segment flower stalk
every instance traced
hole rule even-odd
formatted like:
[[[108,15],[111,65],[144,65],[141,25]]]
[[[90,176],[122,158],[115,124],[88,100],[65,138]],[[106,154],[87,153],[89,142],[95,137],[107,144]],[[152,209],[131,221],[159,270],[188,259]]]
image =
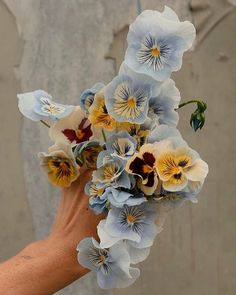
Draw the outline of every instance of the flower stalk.
[[[43,120],[40,120],[40,122],[46,126],[48,128],[50,128],[50,125]]]

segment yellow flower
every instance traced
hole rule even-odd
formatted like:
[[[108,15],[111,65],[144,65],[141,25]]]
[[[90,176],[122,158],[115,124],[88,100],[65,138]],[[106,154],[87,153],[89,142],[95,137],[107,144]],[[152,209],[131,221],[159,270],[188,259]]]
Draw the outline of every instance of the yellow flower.
[[[79,168],[76,163],[73,157],[72,151],[70,150],[70,146],[63,143],[59,143],[50,148],[50,153],[48,154],[40,153],[39,156],[41,160],[41,166],[43,170],[47,175],[50,182],[54,185],[62,188],[67,187],[79,176]]]
[[[183,189],[188,186],[193,189],[195,184],[202,184],[208,172],[208,165],[204,161],[200,159],[197,153],[187,147],[182,148],[167,150],[162,153],[158,154],[157,159],[155,165],[159,177],[163,183],[163,188],[168,191],[179,191]]]
[[[96,127],[101,127],[108,130],[113,130],[116,126],[116,122],[108,113],[105,104],[105,100],[104,93],[102,92],[100,92],[95,95],[94,101],[92,105],[89,109],[89,119],[93,126]]]

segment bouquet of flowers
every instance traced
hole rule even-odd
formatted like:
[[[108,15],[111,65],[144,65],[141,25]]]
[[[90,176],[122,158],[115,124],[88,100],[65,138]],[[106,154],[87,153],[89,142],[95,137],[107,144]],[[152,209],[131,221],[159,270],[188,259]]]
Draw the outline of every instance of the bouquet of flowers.
[[[101,220],[97,228],[99,238],[99,242],[92,238],[86,238],[78,244],[78,260],[81,265],[97,273],[97,280],[100,287],[105,289],[127,287],[137,279],[141,271],[132,266],[146,259],[156,236],[162,229],[162,222],[156,223],[162,208],[175,208],[187,200],[196,202],[196,197],[201,189],[208,172],[208,165],[202,160],[197,152],[190,148],[177,129],[178,117],[177,109],[190,102],[197,102],[197,108],[191,117],[190,123],[195,130],[203,127],[206,103],[199,101],[191,101],[180,105],[180,93],[170,76],[173,71],[178,71],[181,67],[183,53],[191,47],[196,35],[194,26],[188,21],[181,22],[173,10],[165,6],[163,13],[148,10],[141,13],[130,26],[127,39],[128,47],[118,75],[107,85],[99,83],[81,93],[78,106],[65,105],[54,102],[49,94],[41,90],[18,95],[19,101],[19,108],[23,115],[34,121],[40,121],[49,128],[49,135],[55,144],[49,148],[48,153],[40,153],[41,166],[52,184],[59,187],[68,187],[79,176],[81,167],[85,166],[93,170],[91,181],[86,184],[85,192],[89,199],[89,205],[95,214],[105,213],[106,218]]]

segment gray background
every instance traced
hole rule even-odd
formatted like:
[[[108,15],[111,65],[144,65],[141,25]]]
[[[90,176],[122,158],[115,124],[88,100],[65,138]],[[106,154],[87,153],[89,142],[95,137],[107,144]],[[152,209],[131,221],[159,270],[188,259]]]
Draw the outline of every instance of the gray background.
[[[0,257],[2,261],[13,255],[32,240],[42,238],[48,233],[59,198],[59,192],[50,186],[39,170],[37,153],[47,149],[49,141],[44,127],[33,123],[21,117],[17,109],[16,93],[42,88],[62,102],[77,103],[81,91],[99,81],[106,83],[111,80],[123,58],[126,45],[127,26],[133,21],[137,13],[137,0],[0,0],[0,97],[1,101],[0,116],[1,141],[0,148],[0,205]],[[164,230],[157,240],[149,258],[141,266],[142,273],[139,280],[130,288],[105,292],[98,289],[91,274],[58,293],[63,295],[76,294],[82,295],[103,294],[123,295],[127,294],[168,295],[176,294],[207,295],[236,295],[235,218],[236,205],[235,198],[236,185],[235,176],[236,153],[235,122],[236,100],[235,96],[236,86],[236,41],[235,37],[236,19],[235,0],[141,0],[142,9],[163,9],[163,5],[167,4],[176,10],[182,19],[190,19],[197,26],[198,36],[194,50],[185,55],[183,68],[173,76],[184,100],[195,98],[204,98],[208,104],[206,127],[196,134],[188,125],[191,106],[180,111],[180,129],[186,139],[193,148],[197,149],[210,166],[210,172],[203,190],[199,197],[198,205],[188,204],[168,215]]]

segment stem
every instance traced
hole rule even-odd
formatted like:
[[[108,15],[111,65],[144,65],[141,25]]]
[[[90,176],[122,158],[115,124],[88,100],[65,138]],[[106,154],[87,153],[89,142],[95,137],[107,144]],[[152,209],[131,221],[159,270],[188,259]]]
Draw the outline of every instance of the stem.
[[[42,120],[39,121],[47,127],[50,128],[50,125],[44,121]]]
[[[197,103],[201,101],[195,100],[189,100],[191,101],[184,102],[179,105],[178,108],[179,109],[185,106],[186,105],[190,104],[191,103]]]
[[[107,141],[104,129],[102,127],[102,132],[103,138],[105,142]]]
[[[142,10],[141,0],[136,0],[137,8],[137,15],[141,14]]]

